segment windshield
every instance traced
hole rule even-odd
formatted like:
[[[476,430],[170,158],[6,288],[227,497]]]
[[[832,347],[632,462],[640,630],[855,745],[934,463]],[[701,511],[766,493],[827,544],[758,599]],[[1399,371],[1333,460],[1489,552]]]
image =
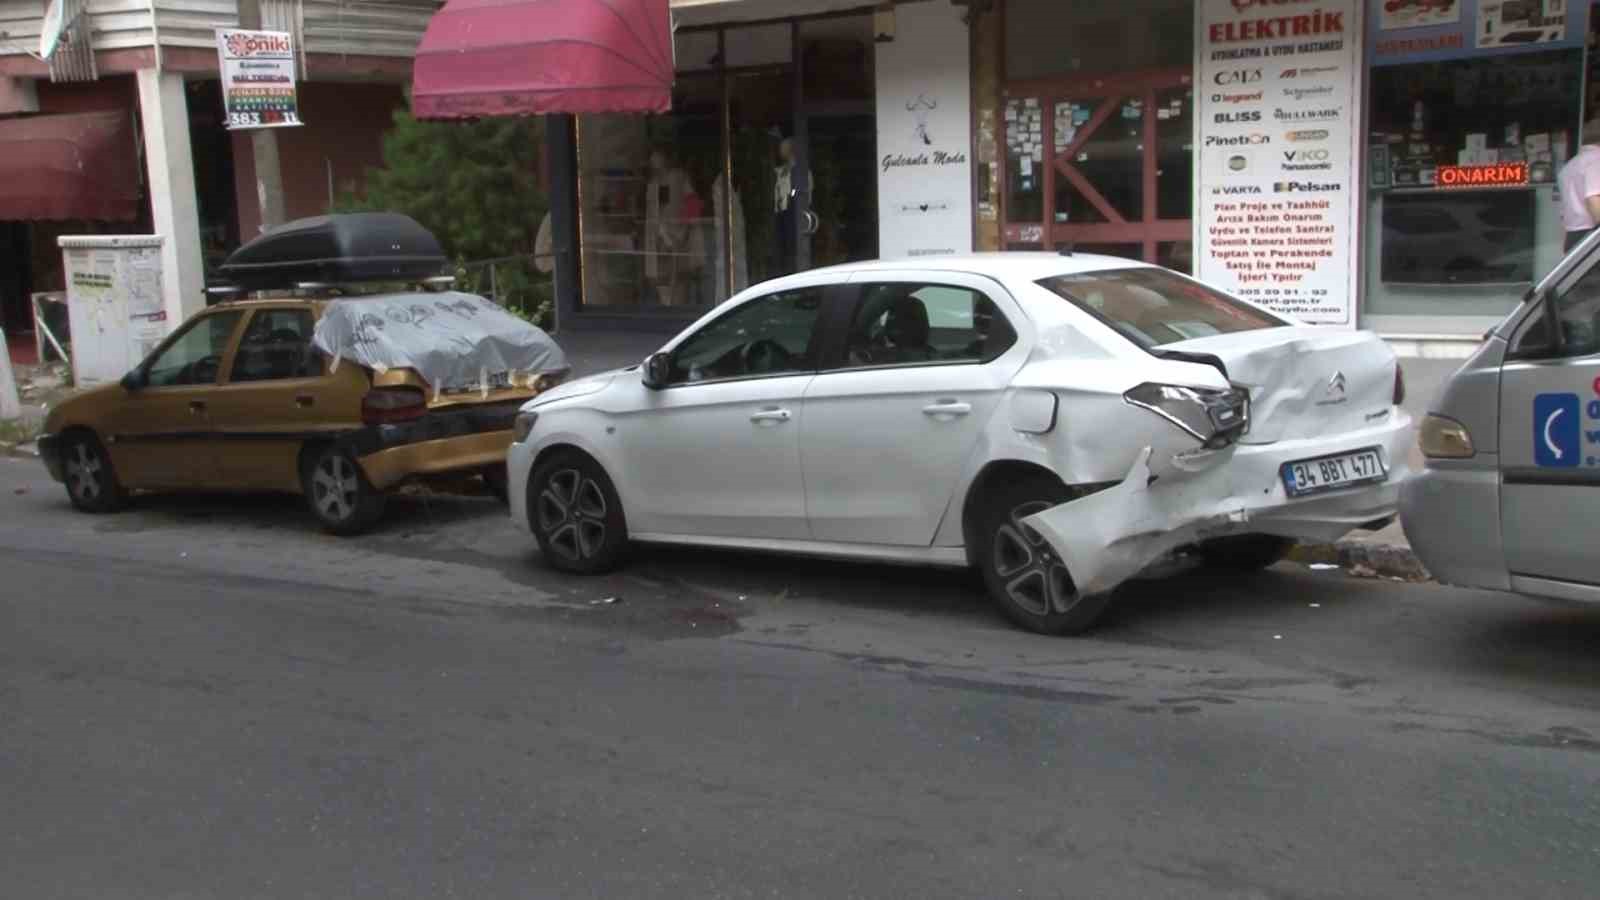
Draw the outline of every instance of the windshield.
[[[1205,286],[1159,268],[1132,268],[1056,276],[1038,281],[1040,285],[1084,309],[1146,349],[1166,344],[1213,335],[1283,326],[1286,322]]]

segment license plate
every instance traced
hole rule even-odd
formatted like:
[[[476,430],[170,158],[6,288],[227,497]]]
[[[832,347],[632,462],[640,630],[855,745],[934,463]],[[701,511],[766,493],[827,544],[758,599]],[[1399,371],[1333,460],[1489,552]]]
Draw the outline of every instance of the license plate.
[[[1289,496],[1301,496],[1318,492],[1386,480],[1387,474],[1377,449],[1372,448],[1352,452],[1286,463],[1282,466],[1281,475]]]

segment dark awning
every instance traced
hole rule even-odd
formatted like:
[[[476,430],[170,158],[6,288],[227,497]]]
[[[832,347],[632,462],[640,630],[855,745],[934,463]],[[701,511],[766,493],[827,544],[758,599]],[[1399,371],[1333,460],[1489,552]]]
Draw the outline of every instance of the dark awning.
[[[466,118],[557,113],[627,112],[666,112],[670,107],[674,66],[672,33],[668,0],[451,0],[433,17],[419,45],[414,62],[413,110],[419,118]]]
[[[130,112],[97,112],[93,113],[34,116],[0,120],[0,220],[91,220],[126,223],[140,217],[140,175]]]

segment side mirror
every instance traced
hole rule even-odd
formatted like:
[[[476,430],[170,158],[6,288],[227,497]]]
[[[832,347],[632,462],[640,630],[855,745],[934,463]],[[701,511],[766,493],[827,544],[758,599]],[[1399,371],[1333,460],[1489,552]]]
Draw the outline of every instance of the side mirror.
[[[658,391],[668,385],[671,373],[671,361],[670,354],[663,352],[653,354],[646,358],[642,366],[642,382],[646,388]]]
[[[121,385],[126,391],[133,392],[142,389],[146,384],[145,375],[141,369],[135,368],[127,373],[121,380]]]

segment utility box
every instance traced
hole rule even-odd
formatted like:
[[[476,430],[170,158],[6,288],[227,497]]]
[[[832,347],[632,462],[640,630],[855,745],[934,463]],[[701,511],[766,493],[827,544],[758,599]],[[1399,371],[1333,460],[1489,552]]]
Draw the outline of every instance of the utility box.
[[[119,380],[153,350],[178,323],[169,321],[163,302],[162,236],[153,235],[60,236],[57,242],[63,253],[74,382],[80,388]]]

